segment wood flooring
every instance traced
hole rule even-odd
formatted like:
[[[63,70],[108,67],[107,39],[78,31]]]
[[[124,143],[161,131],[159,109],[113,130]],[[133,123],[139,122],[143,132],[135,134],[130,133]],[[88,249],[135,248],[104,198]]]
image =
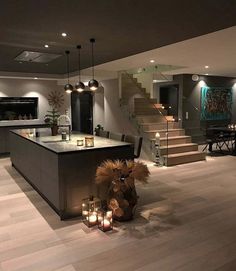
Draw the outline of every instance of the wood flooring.
[[[79,218],[67,221],[60,221],[58,216],[48,205],[12,167],[9,158],[0,158],[0,271],[97,271],[205,271],[236,271],[236,156],[223,156],[221,157],[208,157],[206,161],[166,168],[160,168],[150,164],[151,177],[147,185],[138,184],[137,188],[140,199],[135,219],[131,222],[116,224],[113,232],[104,233],[96,229],[89,229],[81,222]]]

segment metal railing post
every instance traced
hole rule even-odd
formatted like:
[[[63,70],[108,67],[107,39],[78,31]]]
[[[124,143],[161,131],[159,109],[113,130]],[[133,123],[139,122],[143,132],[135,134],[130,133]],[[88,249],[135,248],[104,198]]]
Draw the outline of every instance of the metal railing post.
[[[168,119],[167,122],[167,130],[166,134],[167,140],[166,145],[167,149],[166,156],[166,166],[168,166],[168,132],[169,128],[168,123]]]

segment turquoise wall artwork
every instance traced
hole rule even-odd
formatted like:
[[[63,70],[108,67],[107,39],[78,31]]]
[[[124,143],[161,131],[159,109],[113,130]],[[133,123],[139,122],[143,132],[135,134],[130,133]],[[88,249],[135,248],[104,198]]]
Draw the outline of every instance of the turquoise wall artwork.
[[[231,119],[232,97],[232,91],[230,88],[214,87],[202,87],[201,90],[201,120],[227,120]]]

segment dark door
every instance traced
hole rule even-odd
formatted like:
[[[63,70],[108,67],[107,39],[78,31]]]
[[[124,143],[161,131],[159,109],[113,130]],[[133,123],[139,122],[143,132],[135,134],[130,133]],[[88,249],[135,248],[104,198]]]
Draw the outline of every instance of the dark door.
[[[161,86],[160,89],[160,103],[166,106],[167,106],[171,107],[168,109],[168,115],[171,115],[175,117],[178,117],[178,98],[179,86],[175,84],[176,85],[169,85]]]
[[[81,133],[93,134],[93,95],[89,92],[83,91],[85,92],[79,93],[73,92],[71,95],[71,101],[72,121],[72,130],[83,132]]]

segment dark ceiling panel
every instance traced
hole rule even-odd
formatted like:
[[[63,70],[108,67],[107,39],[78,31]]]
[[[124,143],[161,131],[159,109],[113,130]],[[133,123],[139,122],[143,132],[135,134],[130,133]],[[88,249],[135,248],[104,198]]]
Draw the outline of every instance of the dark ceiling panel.
[[[170,1],[150,0],[46,0],[35,1],[30,0],[2,0],[0,12],[0,71],[32,72],[61,74],[66,72],[65,57],[58,58],[47,65],[40,63],[15,63],[14,58],[24,50],[28,50],[62,54],[67,49],[71,50],[71,71],[77,70],[77,53],[75,47],[78,43],[82,45],[81,55],[83,68],[91,66],[90,45],[88,40],[92,37],[96,38],[95,51],[95,64],[99,64],[163,46],[194,37],[212,32],[232,26],[236,24],[236,0],[174,0]],[[68,37],[64,38],[59,35],[63,32],[68,33]],[[49,48],[43,48],[44,44],[49,44]]]

